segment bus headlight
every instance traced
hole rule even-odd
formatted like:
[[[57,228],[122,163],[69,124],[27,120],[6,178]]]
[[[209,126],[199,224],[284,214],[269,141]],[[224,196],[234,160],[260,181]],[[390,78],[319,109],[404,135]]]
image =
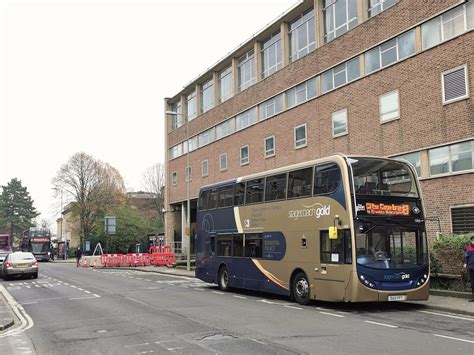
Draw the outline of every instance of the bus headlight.
[[[376,289],[376,285],[374,281],[368,277],[362,274],[359,274],[359,279],[361,283],[370,288],[375,289]]]
[[[425,274],[423,275],[417,280],[416,285],[418,287],[422,286],[428,279],[428,274]]]

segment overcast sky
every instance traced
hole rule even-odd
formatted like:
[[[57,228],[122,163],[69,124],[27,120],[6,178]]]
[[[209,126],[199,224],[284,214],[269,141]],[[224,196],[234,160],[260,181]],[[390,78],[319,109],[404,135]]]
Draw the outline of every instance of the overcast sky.
[[[300,0],[135,0],[48,0],[0,0],[0,185],[5,185],[14,177],[19,178],[28,189],[42,218],[53,222],[59,215],[59,200],[54,198],[51,181],[60,167],[76,152],[83,151],[117,168],[125,179],[127,190],[136,191],[142,188],[141,177],[144,170],[155,163],[164,161],[163,97],[173,96],[184,86]]]

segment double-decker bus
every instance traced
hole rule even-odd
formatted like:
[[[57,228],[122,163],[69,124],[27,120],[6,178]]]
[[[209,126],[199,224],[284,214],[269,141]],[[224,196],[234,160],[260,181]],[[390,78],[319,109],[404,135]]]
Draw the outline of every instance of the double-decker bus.
[[[51,236],[49,230],[41,229],[33,229],[33,230],[24,231],[21,246],[21,250],[25,252],[30,252],[34,255],[37,260],[45,261],[49,261],[53,259],[53,255],[52,254],[53,250],[51,240]]]
[[[355,302],[380,301],[427,300],[429,293],[429,261],[422,200],[415,169],[407,162],[375,157],[337,155],[247,176],[201,188],[198,202],[196,248],[196,276],[205,282],[218,284],[220,289],[241,288],[287,295],[302,305],[312,300]]]
[[[9,253],[12,251],[12,247],[11,238],[9,234],[0,234],[0,253]]]

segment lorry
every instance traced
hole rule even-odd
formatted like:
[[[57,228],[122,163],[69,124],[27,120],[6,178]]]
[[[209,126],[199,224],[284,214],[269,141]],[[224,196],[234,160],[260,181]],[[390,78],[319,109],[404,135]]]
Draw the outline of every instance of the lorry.
[[[24,232],[21,245],[21,250],[25,252],[30,252],[34,255],[37,260],[44,261],[48,261],[53,260],[53,251],[50,231],[46,229],[31,229]]]

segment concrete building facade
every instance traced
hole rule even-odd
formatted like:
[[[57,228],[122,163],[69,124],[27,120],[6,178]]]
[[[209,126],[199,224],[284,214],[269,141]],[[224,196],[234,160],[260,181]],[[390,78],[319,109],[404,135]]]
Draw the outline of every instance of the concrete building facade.
[[[185,177],[187,171],[190,176],[191,232],[193,236],[197,196],[201,186],[329,155],[335,153],[374,155],[406,159],[415,165],[420,179],[426,207],[428,233],[430,240],[438,234],[474,231],[474,111],[472,96],[474,89],[474,1],[358,0],[307,0],[301,2],[190,83],[180,92],[165,100],[165,110],[179,113],[175,115],[165,114],[166,147],[165,232],[169,243],[183,239],[186,216],[187,183]],[[189,158],[190,170],[185,170]]]

